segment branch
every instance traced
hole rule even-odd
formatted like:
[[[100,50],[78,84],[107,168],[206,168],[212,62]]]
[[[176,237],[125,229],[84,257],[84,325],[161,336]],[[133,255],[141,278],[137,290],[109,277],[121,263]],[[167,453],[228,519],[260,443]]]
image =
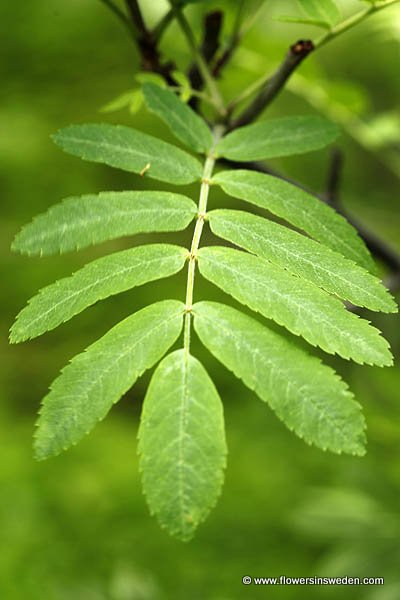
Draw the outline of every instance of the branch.
[[[244,7],[244,0],[241,0],[238,4],[235,20],[233,27],[232,33],[230,37],[230,41],[222,54],[216,62],[213,69],[212,73],[215,78],[218,78],[221,74],[221,72],[225,66],[229,63],[242,37],[240,29],[241,20]]]
[[[219,46],[219,40],[223,22],[223,13],[220,11],[215,11],[206,15],[204,19],[204,35],[200,50],[203,57],[207,64],[211,62],[218,50]],[[204,85],[204,79],[196,62],[190,68],[188,76],[193,90],[201,90]],[[197,109],[197,98],[193,98],[190,103],[193,109]]]
[[[315,47],[319,48],[355,26],[362,22],[370,16],[382,10],[399,2],[400,0],[387,0],[379,3],[374,3],[368,8],[358,12],[334,27],[327,33],[317,40]]]
[[[226,111],[225,104],[216,82],[212,75],[206,62],[202,54],[197,46],[195,38],[191,28],[180,6],[174,3],[174,0],[170,0],[176,18],[192,52],[200,72],[221,115],[226,115]]]
[[[125,13],[116,5],[114,3],[112,0],[100,0],[103,4],[109,8],[114,14],[123,24],[128,30],[130,34],[134,36],[134,31],[132,27],[132,25],[129,19]]]
[[[233,129],[244,126],[254,121],[275,98],[283,88],[286,82],[293,72],[309,54],[313,51],[314,47],[313,42],[309,40],[301,40],[291,46],[284,60],[272,76],[266,80],[264,85],[258,95],[245,111],[235,120],[231,124],[230,129]],[[231,111],[237,103],[230,105]]]
[[[140,7],[137,0],[125,0],[128,11],[130,15],[131,19],[139,34],[145,37],[150,35],[148,31],[143,18]]]
[[[171,74],[174,68],[173,62],[162,63],[160,52],[158,51],[157,39],[147,27],[143,18],[140,7],[137,0],[125,0],[128,12],[130,16],[133,27],[136,34],[135,39],[138,46],[141,57],[141,65],[143,70],[157,73],[163,76],[169,85],[177,84]]]
[[[339,190],[343,166],[343,155],[341,151],[337,148],[332,151],[331,159],[331,163],[328,175],[325,198],[325,202],[331,206],[336,207],[340,204],[339,194]]]
[[[231,130],[241,126],[247,125],[257,118],[262,111],[273,101],[282,89],[291,75],[308,55],[314,50],[319,48],[331,41],[363,21],[373,14],[378,12],[383,9],[398,3],[400,0],[387,0],[378,4],[373,4],[365,10],[360,11],[333,28],[314,43],[310,40],[306,41],[301,40],[292,46],[289,52],[280,66],[270,78],[261,80],[260,84],[257,84],[257,88],[261,85],[263,86],[257,97],[243,113],[230,126]],[[249,90],[245,91],[237,100],[228,107],[229,114],[239,102],[255,90],[252,85]]]
[[[173,9],[170,9],[160,21],[154,29],[153,32],[153,36],[155,40],[159,43],[165,31],[173,20],[174,18],[174,13]]]

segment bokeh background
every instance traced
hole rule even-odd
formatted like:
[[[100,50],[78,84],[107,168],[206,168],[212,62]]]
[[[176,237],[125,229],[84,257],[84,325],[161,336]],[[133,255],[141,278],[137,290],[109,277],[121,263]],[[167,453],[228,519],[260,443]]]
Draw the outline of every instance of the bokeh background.
[[[133,115],[128,108],[100,114],[100,108],[137,85],[138,59],[135,47],[119,23],[99,0],[31,0],[30,2],[0,2],[0,20],[2,31],[0,146],[2,284],[0,416],[0,598],[7,600],[124,600],[200,599],[229,600],[258,597],[301,598],[348,598],[374,600],[400,599],[400,369],[363,368],[327,358],[349,383],[364,407],[368,423],[368,454],[364,459],[331,455],[305,445],[286,430],[265,404],[238,382],[195,342],[194,353],[203,359],[224,400],[230,454],[225,487],[218,505],[193,541],[185,545],[168,537],[150,516],[141,492],[136,452],[136,437],[140,408],[150,375],[144,376],[87,438],[67,454],[40,464],[32,460],[31,441],[36,412],[50,382],[65,363],[129,313],[166,296],[184,298],[185,273],[102,302],[44,337],[16,347],[7,346],[7,329],[28,298],[41,287],[76,270],[86,262],[107,252],[157,239],[172,239],[167,235],[120,240],[74,254],[40,259],[10,255],[10,242],[22,224],[68,195],[155,185],[138,177],[63,155],[50,141],[50,134],[66,124],[93,121],[132,124],[144,131],[172,139],[165,127],[142,109]],[[338,144],[346,157],[341,192],[346,208],[400,252],[399,169],[400,165],[400,40],[400,10],[398,6],[381,13],[312,56],[267,115],[321,112],[338,120],[345,130]],[[248,83],[275,67],[290,44],[299,38],[320,36],[316,28],[278,23],[273,15],[297,13],[295,1],[269,0],[225,74],[221,85],[227,98],[233,97]],[[385,576],[385,586],[344,588],[243,587],[241,576],[337,576]],[[331,154],[329,150],[273,163],[317,192],[323,192]],[[163,41],[163,49],[183,70],[191,57],[174,25]],[[228,12],[224,35],[228,37],[235,1],[197,3],[187,12],[199,33],[203,9],[222,7]],[[400,340],[398,316],[372,316],[399,356]],[[150,22],[156,22],[167,6],[160,0],[142,3]],[[223,295],[198,278],[196,297],[221,299]],[[363,6],[361,1],[342,2],[345,13]],[[233,202],[213,192],[212,205]],[[191,235],[189,231],[173,239],[188,244]],[[258,3],[248,0],[249,12]]]

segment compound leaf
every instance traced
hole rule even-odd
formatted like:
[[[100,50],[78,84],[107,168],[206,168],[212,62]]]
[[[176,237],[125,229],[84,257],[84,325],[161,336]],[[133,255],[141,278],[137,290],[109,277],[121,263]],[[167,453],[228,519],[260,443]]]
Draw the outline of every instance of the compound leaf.
[[[356,305],[366,307],[372,310],[387,312],[397,312],[397,306],[393,298],[378,279],[352,261],[345,258],[340,254],[321,244],[299,233],[272,221],[242,211],[230,210],[214,210],[207,214],[213,233],[241,247],[286,269],[292,273]]]
[[[55,143],[68,153],[90,161],[102,163],[124,170],[145,175],[148,177],[175,184],[188,184],[201,178],[202,172],[202,167],[198,160],[180,149],[157,138],[125,126],[105,124],[86,124],[84,125],[73,125],[60,130],[53,137]]]
[[[19,314],[11,330],[10,342],[15,343],[36,337],[70,319],[98,301],[140,285],[172,275],[182,269],[187,258],[188,251],[181,247],[164,244],[154,244],[128,249],[93,261],[71,276],[58,281],[51,285],[46,287],[30,300],[28,304]]]
[[[310,116],[298,116],[296,117],[287,117],[271,120],[267,120],[239,128],[225,136],[216,146],[216,155],[236,161],[262,160],[272,158],[302,154],[323,148],[335,140],[339,133],[337,126],[322,117]]]
[[[12,249],[28,255],[48,255],[81,249],[91,245],[124,236],[152,232],[177,231],[185,229],[194,218],[197,212],[196,204],[187,197],[180,194],[154,191],[103,192],[97,195],[88,195],[68,198],[37,217],[30,223],[24,226],[17,235],[12,245]]]
[[[96,425],[98,421],[104,418],[110,409],[133,384],[144,371],[150,368],[162,357],[178,338],[183,324],[184,304],[174,300],[168,300],[151,305],[141,310],[118,324],[84,352],[76,356],[53,383],[49,394],[44,398],[39,419],[35,442],[36,459],[41,460],[57,454],[75,444]]]
[[[387,341],[380,336],[380,332],[364,320],[346,310],[341,302],[309,282],[300,279],[278,266],[252,255],[233,249],[221,247],[207,247],[200,250],[198,254],[200,271],[205,277],[237,300],[266,317],[272,319],[296,335],[300,335],[311,344],[319,347],[329,353],[336,353],[346,359],[352,359],[357,362],[384,366],[392,364],[392,358]]]
[[[331,26],[335,24],[340,20],[341,16],[339,8],[333,0],[297,0],[305,15],[311,19],[319,20],[324,22]]]
[[[265,209],[290,223],[332,249],[351,259],[370,271],[375,272],[376,267],[368,250],[356,231],[347,220],[326,204],[295,186],[270,175],[243,170],[224,171],[213,177],[212,182],[218,184],[229,195],[251,203]]]
[[[209,128],[203,119],[201,118],[174,93],[171,90],[162,88],[154,83],[145,83],[143,87],[144,98],[148,109],[162,119],[176,137],[194,151],[206,153],[211,147],[213,143],[213,139]]]
[[[223,472],[226,462],[226,447],[222,404],[215,387],[201,363],[184,350],[179,350],[164,358],[153,375],[144,403],[139,434],[139,449],[143,486],[151,512],[156,515],[162,527],[182,540],[190,539],[199,523],[205,519],[219,496],[223,481]]]
[[[359,406],[345,384],[334,371],[290,342],[253,319],[230,307],[215,302],[200,302],[193,307],[195,329],[202,342],[210,352],[271,407],[287,427],[308,443],[333,452],[361,455],[365,453],[365,422]]]

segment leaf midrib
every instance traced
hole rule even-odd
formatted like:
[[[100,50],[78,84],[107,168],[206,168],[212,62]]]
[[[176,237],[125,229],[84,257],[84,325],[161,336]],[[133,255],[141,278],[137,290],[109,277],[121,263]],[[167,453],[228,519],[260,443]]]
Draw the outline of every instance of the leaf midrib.
[[[239,345],[246,347],[250,354],[254,355],[254,347],[252,346],[243,338],[238,338],[232,330],[224,328],[220,319],[218,322],[218,328],[224,332],[227,337],[232,337],[234,340],[239,339]],[[332,421],[333,417],[328,413],[324,413],[325,416],[328,415],[331,425],[339,434],[342,440],[346,443],[347,439],[343,434],[341,429]],[[257,352],[262,362],[271,367],[272,372],[274,369],[274,363],[269,360],[266,360],[267,355]],[[352,394],[346,389],[343,390],[343,395],[352,400],[353,398]],[[202,315],[200,318],[214,324],[212,320]],[[275,408],[270,403],[263,399],[264,402],[267,402],[271,409],[275,411]],[[311,401],[313,405],[319,407],[311,397]],[[254,385],[253,391],[257,393],[256,389],[256,385]],[[280,372],[278,368],[275,367],[275,371]],[[343,381],[337,378],[339,382],[343,383]],[[239,377],[244,381],[244,377],[240,376]],[[260,383],[256,379],[254,383]],[[317,413],[322,412],[320,409]],[[310,397],[307,398],[310,402]],[[236,343],[236,347],[238,347]]]
[[[164,320],[151,329],[148,330],[140,337],[135,338],[135,342],[124,351],[120,353],[114,361],[109,361],[107,367],[102,370],[98,378],[92,379],[91,384],[85,389],[81,390],[80,396],[84,395],[89,401],[89,395],[93,388],[97,386],[108,372],[112,369],[124,358],[139,344],[148,337],[154,334],[154,332],[163,327],[170,322],[175,319],[181,314],[178,311],[177,313]],[[56,394],[59,393],[53,387],[50,391]],[[142,371],[135,370],[139,377]],[[86,356],[84,354],[77,356]],[[116,401],[121,397],[119,395]],[[76,399],[76,394],[73,395]],[[61,372],[65,374],[65,371]],[[63,398],[64,394],[62,394]]]
[[[140,263],[148,265],[156,262],[172,260],[170,258],[177,258],[177,255],[166,257],[159,257],[146,261],[139,261],[135,266],[123,267],[119,271],[114,270],[112,274],[107,275],[104,277],[92,282],[83,288],[74,292],[67,296],[64,296],[62,300],[51,306],[51,308],[39,315],[29,323],[29,327],[30,327],[42,319],[61,305],[78,295],[85,292],[91,288],[96,286],[100,283],[104,283],[118,275],[122,275],[128,271],[136,269]],[[92,266],[90,264],[83,268],[82,271],[86,268]],[[75,276],[73,275],[66,279],[71,279]],[[41,292],[41,293],[45,293],[46,288]],[[136,285],[131,286],[136,288]]]
[[[127,216],[135,218],[139,215],[148,214],[169,214],[173,216],[177,213],[183,217],[185,212],[183,208],[162,208],[153,207],[155,208],[136,209],[124,211],[125,210],[118,209],[113,212],[107,223],[108,224],[116,218],[120,217],[122,218]],[[57,236],[60,232],[64,233],[67,229],[70,231],[82,228],[84,229],[93,224],[104,222],[104,215],[99,215],[87,220],[82,219],[76,220],[70,226],[63,223],[51,230],[50,234],[46,237],[43,233],[34,240],[47,240]],[[196,213],[195,207],[193,207],[192,213],[194,217]],[[187,215],[192,214],[187,210]]]
[[[344,331],[328,320],[318,317],[318,323],[326,324],[335,331],[339,332],[339,339],[344,336],[353,340],[355,338],[360,341],[360,345],[364,345],[364,340],[358,336],[354,336],[353,332]],[[230,271],[236,275],[240,275],[241,279],[245,278],[259,286],[266,288],[269,288],[266,284],[250,276],[242,271],[238,271],[230,265],[223,263],[222,267]],[[306,308],[307,306],[300,305],[293,301],[290,297],[291,304],[297,309],[299,315],[303,309],[306,314],[311,316],[313,322],[316,322],[314,313]],[[299,335],[308,341],[311,345],[316,345],[325,349],[314,341],[309,340],[309,334],[300,334],[296,332],[296,335]],[[283,295],[277,288],[273,291],[278,297],[280,299],[287,299],[288,297]],[[284,327],[288,329],[288,328],[278,316],[272,319]],[[345,309],[341,303],[337,301],[339,304],[338,309],[341,307],[345,312]],[[205,259],[220,265],[217,260],[213,261],[208,258]],[[328,353],[337,353],[329,349]],[[260,312],[258,308],[256,312]],[[317,286],[315,290],[318,290]],[[329,298],[328,294],[326,298]],[[266,318],[272,318],[271,316]],[[249,301],[253,304],[251,300]]]
[[[307,219],[317,225],[317,231],[320,227],[329,234],[328,238],[332,236],[344,246],[347,248],[350,255],[356,255],[363,259],[363,256],[359,254],[358,249],[355,248],[347,243],[346,239],[337,235],[335,231],[326,226],[322,219],[319,220],[311,214],[306,211],[302,206],[290,200],[290,197],[285,198],[280,194],[275,192],[273,193],[263,189],[264,194],[274,197],[274,195],[281,201],[286,204],[289,204],[289,208],[294,208],[300,212]],[[247,189],[259,191],[259,187],[248,183],[241,183],[233,182],[234,186],[243,187]],[[244,201],[254,204],[257,204],[246,197]],[[257,203],[258,206],[268,210],[268,207]],[[290,223],[287,217],[283,216],[283,219]],[[336,220],[333,225],[338,226],[340,225]],[[354,240],[359,239],[358,236],[354,236]],[[335,213],[334,212],[335,216],[341,216]],[[305,233],[305,230],[301,227]],[[312,237],[316,237],[314,234]]]
[[[93,146],[97,149],[100,147],[104,148],[108,150],[111,149],[122,154],[128,154],[135,158],[142,158],[147,162],[151,157],[151,153],[147,152],[148,153],[141,152],[130,146],[131,145],[123,146],[103,141],[93,141],[88,139],[76,138],[72,136],[68,137],[68,141],[79,144]],[[182,163],[175,161],[174,164],[174,168],[182,174],[194,176],[194,171],[189,168],[182,167]],[[163,167],[167,167],[167,171],[171,168],[171,164],[162,154],[157,156],[158,167],[161,162]],[[174,152],[177,152],[182,158],[196,160],[196,159],[182,150],[172,145],[170,145]],[[166,142],[162,142],[164,149],[167,144]],[[156,140],[157,143],[162,141]]]
[[[369,289],[362,287],[353,281],[350,282],[339,273],[330,270],[318,262],[313,262],[301,254],[297,254],[286,246],[278,243],[273,237],[269,237],[267,242],[274,247],[285,251],[288,255],[299,259],[310,266],[314,269],[321,271],[338,279],[346,285],[350,285],[369,297],[373,300],[381,302],[381,298],[371,293]],[[257,232],[249,227],[239,223],[233,223],[229,221],[230,226],[235,227],[239,230],[249,233],[259,241],[264,242],[265,238]],[[360,268],[356,263],[343,256],[339,257],[344,261],[350,263],[352,267]],[[335,252],[328,247],[324,247],[327,252],[331,252],[334,258]],[[287,271],[291,272],[290,268],[284,267]],[[365,274],[372,276],[367,270]],[[263,259],[268,261],[273,259]],[[295,275],[303,278],[296,273]],[[253,253],[258,256],[257,252]],[[303,238],[308,239],[304,235]],[[318,244],[320,242],[314,242]]]

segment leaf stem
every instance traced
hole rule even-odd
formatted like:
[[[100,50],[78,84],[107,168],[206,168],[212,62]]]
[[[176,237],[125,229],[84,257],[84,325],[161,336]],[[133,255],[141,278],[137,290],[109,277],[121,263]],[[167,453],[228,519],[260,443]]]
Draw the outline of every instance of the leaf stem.
[[[184,345],[185,350],[189,353],[190,343],[191,321],[191,313],[193,305],[195,275],[197,255],[204,226],[206,215],[210,186],[210,182],[216,160],[214,153],[215,146],[222,136],[225,130],[224,125],[217,125],[214,129],[214,143],[206,158],[203,171],[200,192],[198,207],[198,214],[192,240],[189,257],[185,306],[186,314],[185,318]]]
[[[198,65],[200,72],[221,115],[226,116],[226,109],[224,101],[214,78],[208,66],[197,45],[191,28],[180,7],[172,3],[172,6],[175,12],[176,18],[187,40],[189,46]]]

